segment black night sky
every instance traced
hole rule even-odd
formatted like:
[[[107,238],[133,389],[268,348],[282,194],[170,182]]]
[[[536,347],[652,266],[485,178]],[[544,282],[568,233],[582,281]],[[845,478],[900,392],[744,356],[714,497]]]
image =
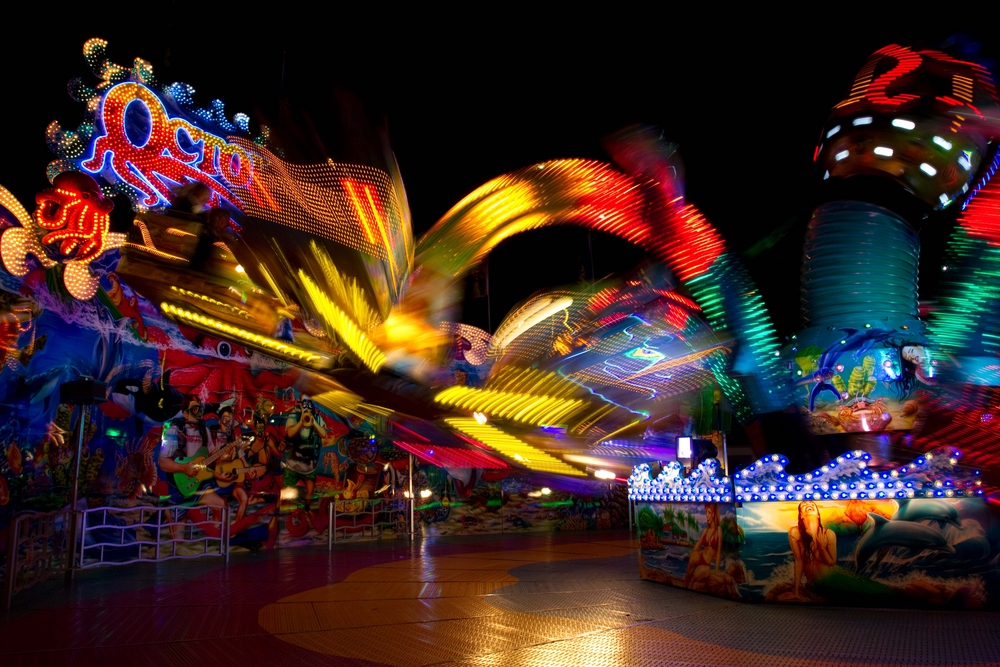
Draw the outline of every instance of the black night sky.
[[[799,329],[798,296],[802,235],[822,178],[810,158],[829,108],[841,98],[868,54],[889,43],[938,48],[956,34],[981,46],[978,57],[994,70],[1000,47],[972,16],[899,22],[899,11],[879,17],[846,14],[852,9],[841,4],[810,17],[718,10],[691,16],[675,9],[567,8],[559,16],[489,4],[449,12],[373,10],[361,13],[347,6],[276,3],[261,11],[226,5],[162,2],[152,6],[102,4],[56,13],[47,9],[5,27],[4,159],[0,182],[30,207],[35,192],[47,186],[44,129],[52,119],[74,129],[83,109],[66,95],[65,83],[76,75],[93,82],[80,51],[84,40],[97,35],[108,40],[111,60],[124,65],[139,55],[152,63],[160,82],[184,81],[194,86],[199,106],[221,97],[230,115],[241,110],[281,131],[311,126],[324,145],[303,150],[341,160],[350,142],[343,120],[364,116],[371,125],[385,122],[406,184],[417,236],[427,229],[460,198],[491,177],[546,159],[568,157],[608,159],[600,144],[606,135],[632,123],[657,124],[680,148],[686,164],[687,193],[745,259],[783,335]],[[529,233],[506,242],[490,256],[491,320],[494,329],[510,308],[538,289],[575,282],[590,266],[587,232],[567,228]],[[596,278],[634,266],[642,254],[614,239],[595,234],[589,239]],[[931,295],[947,220],[930,220],[923,228],[922,295]],[[485,326],[485,308],[467,310],[471,323]]]

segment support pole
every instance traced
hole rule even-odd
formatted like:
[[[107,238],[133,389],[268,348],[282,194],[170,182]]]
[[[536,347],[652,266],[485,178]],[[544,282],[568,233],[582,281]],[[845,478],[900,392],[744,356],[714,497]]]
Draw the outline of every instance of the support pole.
[[[96,382],[90,377],[80,376],[78,380],[63,383],[60,387],[60,402],[76,406],[80,409],[78,424],[79,429],[69,517],[69,560],[66,575],[66,583],[73,581],[77,558],[77,547],[80,540],[79,519],[77,508],[79,489],[80,463],[84,436],[86,409],[94,403],[100,403],[106,401],[107,385],[101,382]],[[82,562],[82,548],[79,555]]]
[[[9,527],[9,535],[4,592],[4,610],[9,611],[11,607],[17,575],[17,563],[19,534],[22,521],[15,517],[11,519]]]
[[[328,551],[332,551],[334,531],[334,509],[336,501],[336,495],[328,505]]]
[[[66,583],[72,583],[77,565],[76,561],[77,557],[77,545],[79,534],[79,519],[77,509],[79,486],[80,464],[83,443],[85,423],[84,424],[86,405],[77,405],[80,412],[78,423],[79,434],[75,456],[73,481],[69,517],[69,559],[66,574]]]
[[[415,523],[414,500],[414,487],[413,483],[415,471],[414,466],[414,457],[411,452],[409,455],[409,473],[408,477],[409,497],[409,513],[410,535],[412,541],[415,537]]]
[[[728,453],[727,444],[727,437],[725,431],[721,435],[722,439],[723,451],[723,457],[724,475],[728,475],[729,473]]]

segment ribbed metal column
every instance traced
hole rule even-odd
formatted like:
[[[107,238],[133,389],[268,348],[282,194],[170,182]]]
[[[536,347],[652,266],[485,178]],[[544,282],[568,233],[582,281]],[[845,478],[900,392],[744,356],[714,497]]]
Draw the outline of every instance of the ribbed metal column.
[[[854,326],[865,321],[889,319],[895,322],[911,319],[916,323],[918,314],[918,276],[919,240],[915,231],[901,218],[890,211],[877,205],[856,201],[839,201],[820,205],[815,209],[806,234],[802,272],[801,304],[806,327],[837,327]]]

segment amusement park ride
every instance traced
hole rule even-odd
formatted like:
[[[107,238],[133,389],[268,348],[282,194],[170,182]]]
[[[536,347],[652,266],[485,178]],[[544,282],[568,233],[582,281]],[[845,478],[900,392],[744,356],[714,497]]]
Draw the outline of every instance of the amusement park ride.
[[[296,164],[286,160],[264,126],[255,135],[245,114],[228,117],[221,100],[199,109],[186,84],[160,85],[147,61],[121,67],[107,58],[103,39],[85,43],[84,56],[98,83],[71,82],[70,93],[86,108],[83,122],[73,131],[52,122],[46,136],[56,158],[47,169],[53,187],[37,195],[33,214],[4,189],[0,194],[5,211],[0,245],[8,307],[4,317],[7,363],[14,369],[19,352],[33,345],[41,288],[67,312],[84,303],[102,304],[150,350],[166,344],[145,325],[151,314],[170,321],[195,348],[212,339],[267,369],[296,367],[319,387],[313,399],[336,413],[384,416],[399,442],[414,440],[493,457],[506,466],[571,477],[628,476],[635,462],[674,456],[674,436],[712,436],[723,454],[719,411],[751,426],[764,417],[835,437],[802,443],[752,440],[757,456],[780,451],[873,449],[890,458],[908,450],[912,458],[942,445],[964,448],[967,460],[991,470],[1000,455],[1000,440],[988,434],[1000,363],[996,268],[1000,255],[994,84],[986,68],[939,52],[892,45],[873,53],[823,128],[813,156],[840,197],[816,206],[805,241],[802,280],[803,330],[781,340],[746,269],[710,221],[685,197],[676,153],[651,130],[635,127],[607,139],[611,162],[557,158],[497,177],[471,192],[419,239],[414,239],[402,179],[387,148],[370,164]],[[455,321],[465,277],[502,241],[518,233],[553,225],[575,225],[610,233],[641,247],[654,261],[618,278],[536,294],[509,314],[492,333]],[[949,245],[949,271],[935,310],[921,319],[917,295],[920,212],[963,207]],[[111,232],[111,195],[127,195],[135,213],[131,230]],[[205,210],[186,211],[179,200],[199,184]],[[147,383],[166,388],[163,359],[147,366]],[[8,380],[8,398],[31,389]]]

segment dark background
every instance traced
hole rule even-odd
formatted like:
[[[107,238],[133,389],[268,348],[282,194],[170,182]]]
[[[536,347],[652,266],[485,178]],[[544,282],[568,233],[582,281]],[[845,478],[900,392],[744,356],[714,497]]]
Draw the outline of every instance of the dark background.
[[[2,48],[6,68],[2,108],[5,143],[0,181],[30,208],[34,193],[47,186],[44,127],[55,118],[70,130],[82,119],[82,107],[68,98],[64,85],[75,76],[94,83],[80,52],[84,40],[97,35],[108,40],[111,60],[128,66],[136,55],[150,61],[161,84],[181,80],[194,86],[199,107],[218,97],[225,101],[228,116],[240,110],[274,127],[292,154],[350,159],[351,134],[344,132],[345,119],[386,126],[406,184],[416,235],[424,232],[466,193],[494,176],[546,159],[575,156],[606,159],[601,138],[631,123],[655,124],[680,146],[686,165],[687,193],[744,258],[784,336],[799,328],[798,295],[802,235],[821,180],[811,157],[827,112],[844,94],[868,54],[889,43],[939,47],[958,35],[965,46],[980,43],[979,58],[992,68],[999,50],[981,17],[944,15],[949,6],[911,18],[899,4],[877,17],[868,7],[830,6],[811,16],[761,12],[730,13],[720,5],[701,10],[661,8],[641,10],[610,4],[597,11],[581,5],[542,15],[536,9],[491,5],[398,13],[380,5],[361,12],[352,6],[275,3],[262,9],[239,5],[163,2],[150,8],[104,3],[67,10],[28,10],[28,16],[5,24]],[[490,309],[483,299],[470,302],[465,315],[470,323],[496,328],[506,311],[537,290],[627,269],[643,258],[641,252],[602,234],[566,228],[527,233],[503,243],[489,258]],[[922,294],[932,296],[949,216],[938,216],[923,227]]]

